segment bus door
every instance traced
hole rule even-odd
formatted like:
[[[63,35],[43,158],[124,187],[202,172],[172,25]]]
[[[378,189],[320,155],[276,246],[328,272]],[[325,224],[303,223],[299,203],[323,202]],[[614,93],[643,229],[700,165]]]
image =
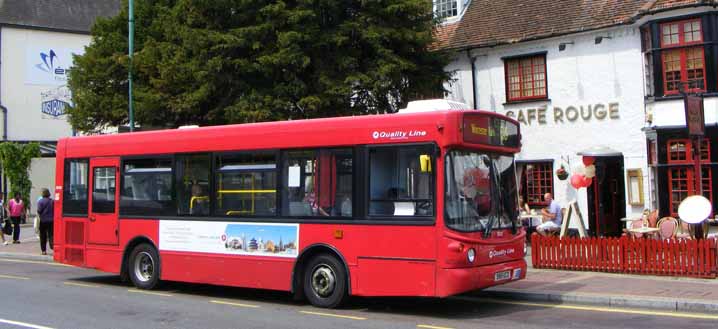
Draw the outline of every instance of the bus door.
[[[94,158],[90,160],[90,197],[88,235],[88,243],[93,244],[118,245],[118,230],[119,170],[119,158]]]

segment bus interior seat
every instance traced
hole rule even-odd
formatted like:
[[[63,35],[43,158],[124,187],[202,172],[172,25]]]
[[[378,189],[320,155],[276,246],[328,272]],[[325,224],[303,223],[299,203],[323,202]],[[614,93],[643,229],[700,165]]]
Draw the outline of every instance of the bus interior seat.
[[[289,202],[289,211],[291,216],[308,216],[312,215],[312,213],[311,208],[309,204],[305,202]]]

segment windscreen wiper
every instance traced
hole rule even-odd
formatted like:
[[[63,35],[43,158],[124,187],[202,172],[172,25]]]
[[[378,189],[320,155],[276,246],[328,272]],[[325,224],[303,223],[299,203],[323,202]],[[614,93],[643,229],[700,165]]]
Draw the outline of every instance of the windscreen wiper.
[[[489,158],[490,173],[492,185],[490,189],[491,197],[491,201],[492,209],[496,210],[494,215],[490,217],[484,232],[484,237],[486,238],[490,237],[491,232],[495,223],[498,218],[501,218],[502,212],[502,207],[500,207],[501,193],[498,176],[497,175],[497,169],[493,160]]]

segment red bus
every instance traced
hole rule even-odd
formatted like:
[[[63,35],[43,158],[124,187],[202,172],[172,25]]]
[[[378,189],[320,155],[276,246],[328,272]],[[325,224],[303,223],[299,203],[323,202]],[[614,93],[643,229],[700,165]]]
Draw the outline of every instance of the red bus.
[[[436,111],[261,123],[66,138],[58,141],[54,260],[63,263],[115,273],[142,289],[152,289],[161,280],[224,285],[289,291],[319,307],[336,307],[348,296],[448,296],[525,278],[526,270],[524,243],[525,233],[517,222],[517,188],[513,157],[520,149],[519,123],[496,113],[471,110]]]

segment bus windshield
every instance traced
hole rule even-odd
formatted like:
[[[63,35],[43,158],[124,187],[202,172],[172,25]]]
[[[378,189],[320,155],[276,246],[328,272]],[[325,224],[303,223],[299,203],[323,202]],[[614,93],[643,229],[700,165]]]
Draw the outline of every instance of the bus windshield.
[[[488,235],[492,229],[501,228],[515,228],[517,217],[517,189],[513,156],[458,150],[454,150],[447,153],[446,164],[446,174],[447,180],[445,197],[446,217],[446,226],[457,231],[470,232],[483,231]]]

